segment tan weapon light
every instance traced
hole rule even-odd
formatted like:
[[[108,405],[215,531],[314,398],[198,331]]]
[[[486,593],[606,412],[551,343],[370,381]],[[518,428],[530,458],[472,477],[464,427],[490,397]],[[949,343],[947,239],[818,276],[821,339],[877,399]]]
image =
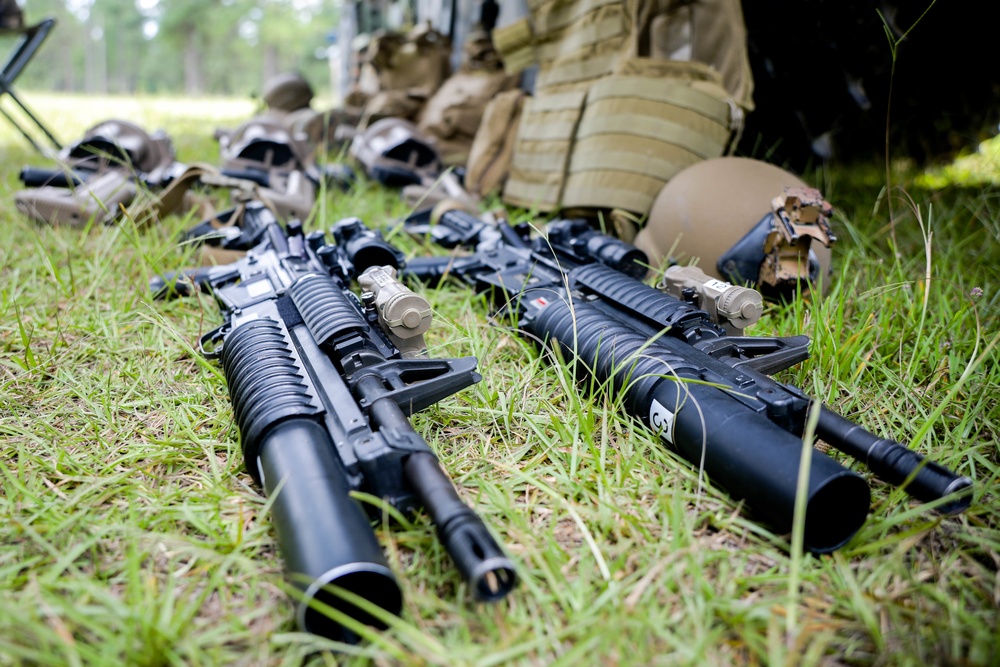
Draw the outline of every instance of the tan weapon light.
[[[396,270],[389,266],[373,266],[366,270],[357,280],[365,292],[372,295],[372,299],[381,324],[405,357],[415,356],[425,349],[423,334],[430,328],[432,316],[431,308],[426,299],[410,290],[396,279]]]
[[[699,308],[707,312],[713,321],[725,328],[730,335],[742,335],[743,329],[756,323],[763,312],[763,302],[761,294],[755,290],[734,285],[709,276],[697,267],[674,265],[665,271],[664,278],[657,288],[679,299],[691,301]],[[686,295],[684,290],[691,290]]]

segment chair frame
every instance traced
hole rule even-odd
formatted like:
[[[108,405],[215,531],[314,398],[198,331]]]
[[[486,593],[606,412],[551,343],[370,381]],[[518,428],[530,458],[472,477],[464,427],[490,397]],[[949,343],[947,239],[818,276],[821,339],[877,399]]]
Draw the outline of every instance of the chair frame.
[[[58,152],[62,147],[60,142],[35,114],[31,112],[14,90],[13,84],[37,52],[56,23],[55,18],[48,18],[34,25],[21,28],[7,29],[0,29],[0,37],[17,34],[18,38],[0,72],[0,103],[4,96],[8,96],[47,138]],[[14,116],[0,106],[0,115],[4,116],[40,154],[48,154]]]

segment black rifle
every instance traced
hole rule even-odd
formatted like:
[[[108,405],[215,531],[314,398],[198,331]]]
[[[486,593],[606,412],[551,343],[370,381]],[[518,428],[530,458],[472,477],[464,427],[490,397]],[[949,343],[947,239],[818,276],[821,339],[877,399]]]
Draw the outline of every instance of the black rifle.
[[[408,422],[408,416],[480,380],[476,358],[429,359],[422,356],[422,335],[431,322],[428,303],[396,281],[394,269],[402,265],[403,255],[356,219],[343,220],[332,229],[332,244],[321,231],[304,235],[300,221],[290,221],[285,229],[271,217],[260,245],[234,264],[188,271],[155,279],[150,286],[158,297],[191,292],[182,287],[187,279],[215,296],[225,315],[225,324],[201,338],[201,353],[222,363],[239,429],[247,470],[272,500],[272,518],[290,579],[300,591],[297,618],[303,630],[353,642],[356,636],[322,608],[325,604],[362,623],[384,627],[374,616],[337,593],[343,589],[397,615],[402,607],[401,592],[362,507],[349,494],[353,489],[378,497],[406,514],[422,505],[437,527],[437,534],[478,600],[500,600],[515,586],[515,569],[480,518],[462,502],[430,447]],[[346,287],[356,278],[365,289],[360,300]],[[261,206],[255,213],[261,219],[271,214]]]
[[[515,228],[502,221],[494,225],[458,210],[445,213],[435,226],[418,217],[403,223],[412,233],[429,235],[445,247],[476,245],[474,255],[412,259],[402,274],[434,284],[451,274],[493,297],[493,303],[535,342],[557,347],[582,377],[592,377],[624,397],[623,406],[694,465],[703,465],[708,476],[782,533],[791,530],[803,436],[811,401],[801,390],[768,377],[807,358],[809,337],[742,337],[742,326],[760,314],[760,294],[703,276],[701,289],[689,285],[679,290],[680,299],[644,284],[646,255],[633,246],[594,231],[583,221],[550,222],[547,238],[532,238],[526,225]],[[828,444],[866,463],[877,476],[925,502],[951,496],[937,510],[956,514],[970,505],[972,482],[893,441],[878,437],[821,405],[815,432]],[[863,526],[871,501],[866,480],[817,450],[811,457],[804,535],[804,547],[815,553],[830,552],[845,544]],[[755,295],[757,300],[741,298],[738,293]]]

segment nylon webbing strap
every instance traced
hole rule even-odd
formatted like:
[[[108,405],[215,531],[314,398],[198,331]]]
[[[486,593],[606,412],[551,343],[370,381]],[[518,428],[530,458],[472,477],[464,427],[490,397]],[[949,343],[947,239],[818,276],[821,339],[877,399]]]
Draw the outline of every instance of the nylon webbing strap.
[[[603,7],[622,4],[622,0],[551,0],[546,2],[529,3],[534,26],[534,32],[538,35],[555,33],[578,22],[588,14]]]
[[[631,119],[638,121],[638,127],[649,120],[661,120],[687,127],[696,133],[715,138],[724,143],[729,136],[728,121],[728,113],[721,119],[707,117],[689,109],[668,104],[632,98],[611,98],[588,104],[579,132],[583,136],[604,132],[623,132],[627,134],[640,134],[644,132],[631,130],[622,122]]]
[[[689,126],[661,118],[643,117],[610,117],[592,116],[581,121],[579,137],[602,133],[617,133],[648,137],[649,139],[665,141],[688,147],[694,152],[704,158],[717,157],[723,153],[728,137],[728,131],[724,130],[725,136],[720,140],[696,132]]]
[[[637,121],[637,127],[642,127],[651,120],[660,120],[687,127],[693,132],[725,142],[729,134],[728,125],[725,121],[707,117],[689,109],[667,104],[631,98],[604,99],[588,106],[581,125],[578,136],[589,136],[593,134],[605,132],[619,132],[649,136],[645,131],[630,129],[628,123],[630,119]]]
[[[592,171],[569,175],[562,196],[562,204],[564,208],[577,207],[620,208],[632,211],[648,211],[664,183],[662,179],[615,171]]]
[[[612,39],[624,37],[625,33],[624,19],[620,7],[611,6],[608,10],[619,10],[605,12],[605,15],[592,22],[585,25],[571,27],[563,33],[536,45],[538,60],[544,63],[553,61],[559,58],[568,57],[587,48]],[[581,54],[581,60],[587,54]]]
[[[544,211],[549,211],[557,207],[559,200],[559,194],[561,190],[561,182],[552,184],[543,182],[530,178],[530,174],[512,171],[504,190],[504,200],[516,206],[523,208]]]
[[[541,122],[535,119],[529,124],[523,125],[520,137],[520,141],[540,141],[563,138],[568,139],[573,136],[573,132],[577,125],[578,113],[576,116],[565,120],[552,120],[548,122]]]
[[[582,60],[572,60],[554,64],[544,71],[540,71],[537,80],[537,86],[539,90],[558,85],[583,81],[590,81],[611,74],[620,55],[612,50],[612,52]]]
[[[561,147],[547,151],[531,151],[528,147],[515,155],[511,164],[513,168],[523,171],[537,171],[548,172],[559,171],[565,168],[570,142],[566,140]]]
[[[700,157],[680,147],[669,145],[651,150],[649,156],[633,151],[610,150],[608,145],[601,147],[586,143],[593,140],[584,140],[579,142],[569,165],[569,171],[571,175],[589,171],[615,171],[628,172],[665,180],[670,178],[682,169],[701,161]],[[613,138],[604,137],[609,145],[615,143]],[[599,151],[599,154],[588,154],[590,150]]]
[[[588,105],[611,98],[645,100],[689,109],[728,127],[730,114],[730,106],[724,98],[713,96],[694,88],[684,81],[672,80],[653,80],[649,77],[637,77],[633,76],[621,77],[616,76],[595,84],[588,95]]]
[[[586,91],[571,91],[562,93],[541,93],[527,100],[524,111],[527,113],[534,113],[554,111],[560,111],[572,109],[578,111],[582,106],[586,95]]]

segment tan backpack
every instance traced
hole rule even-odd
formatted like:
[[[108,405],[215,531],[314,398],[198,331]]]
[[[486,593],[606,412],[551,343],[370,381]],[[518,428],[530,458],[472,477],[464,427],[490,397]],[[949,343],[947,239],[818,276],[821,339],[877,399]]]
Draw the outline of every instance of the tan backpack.
[[[348,97],[349,102],[364,103],[362,118],[368,122],[387,117],[415,119],[426,102],[440,87],[450,73],[450,40],[426,24],[420,24],[406,33],[382,31],[375,34],[366,49],[359,79],[359,89]],[[377,90],[372,90],[373,80],[377,83]]]
[[[510,175],[502,193],[506,203],[542,210],[579,207],[619,208],[645,215],[662,186],[676,173],[698,161],[725,154],[739,135],[744,114],[752,108],[752,83],[747,55],[745,32],[739,0],[530,0],[530,19],[496,31],[493,37],[509,68],[537,62],[539,66],[535,95],[526,101],[516,137]]]
[[[498,93],[516,87],[517,77],[505,74],[503,66],[486,31],[478,30],[471,34],[465,44],[462,65],[456,73],[449,77],[427,103],[420,115],[418,122],[419,129],[434,141],[445,165],[465,164],[487,105]]]

